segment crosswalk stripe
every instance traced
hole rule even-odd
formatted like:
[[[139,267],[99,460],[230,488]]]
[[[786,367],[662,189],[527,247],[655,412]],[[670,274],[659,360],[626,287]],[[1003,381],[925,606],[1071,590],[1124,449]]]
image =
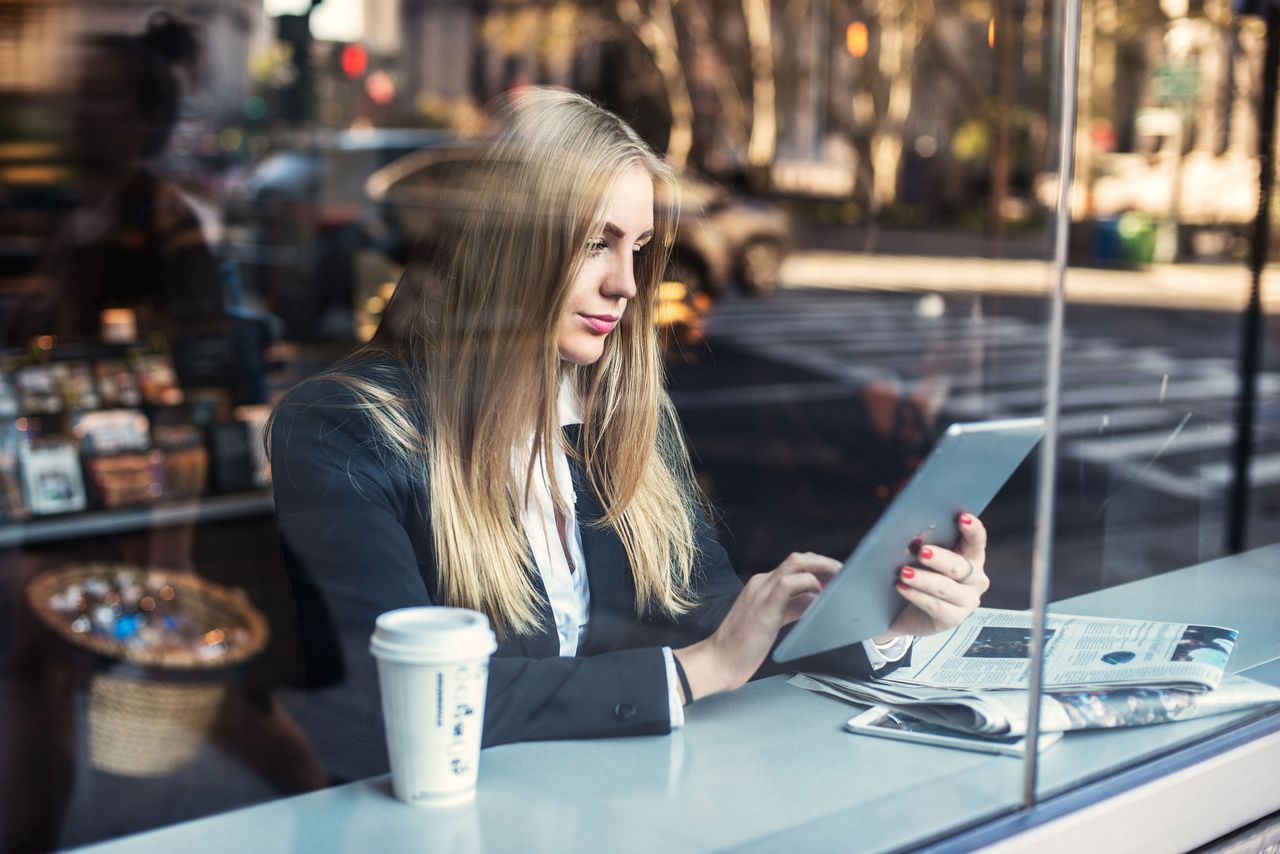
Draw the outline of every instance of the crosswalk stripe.
[[[939,382],[943,390],[942,417],[964,420],[1034,414],[1043,406],[1046,349],[1043,325],[1021,317],[971,315],[954,309],[939,318],[920,313],[920,297],[857,289],[838,292],[790,288],[778,296],[786,305],[740,298],[723,301],[709,320],[709,338],[828,378],[672,394],[681,410],[756,405],[780,405],[855,397],[869,382],[895,383],[908,395],[922,383]],[[1220,492],[1234,477],[1231,461],[1222,459],[1235,441],[1234,406],[1238,388],[1238,365],[1233,359],[1219,356],[1180,358],[1167,346],[1132,346],[1122,339],[1074,334],[1068,331],[1062,366],[1061,410],[1058,425],[1063,457],[1110,467],[1117,482],[1134,482],[1166,495],[1199,500]],[[1252,486],[1280,484],[1280,454],[1270,454],[1268,438],[1261,436],[1252,471]],[[1280,375],[1270,373],[1259,377],[1259,393],[1267,397],[1280,394]],[[1196,419],[1190,428],[1176,429],[1193,407]]]
[[[1183,453],[1227,446],[1235,441],[1234,425],[1226,423],[1207,423],[1181,429],[1161,430],[1068,442],[1070,455],[1074,458],[1097,462],[1111,462],[1124,459],[1148,457],[1158,453]]]

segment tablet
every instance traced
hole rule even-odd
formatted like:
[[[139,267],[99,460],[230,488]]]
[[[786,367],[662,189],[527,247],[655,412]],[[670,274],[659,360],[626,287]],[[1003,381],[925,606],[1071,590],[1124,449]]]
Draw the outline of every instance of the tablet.
[[[899,568],[916,560],[909,547],[914,540],[946,546],[956,540],[956,520],[961,511],[980,515],[1046,431],[1043,417],[954,424],[948,429],[921,466],[845,562],[843,567],[774,650],[773,660],[782,663],[855,643],[883,633],[906,604],[894,586]]]

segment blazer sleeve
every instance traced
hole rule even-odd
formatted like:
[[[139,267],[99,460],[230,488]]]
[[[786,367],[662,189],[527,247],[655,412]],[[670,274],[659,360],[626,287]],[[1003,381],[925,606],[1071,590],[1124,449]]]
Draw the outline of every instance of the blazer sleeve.
[[[684,646],[705,638],[714,632],[727,615],[743,586],[710,524],[699,518],[695,532],[699,555],[694,576],[694,587],[699,604],[664,631],[665,642],[674,646]],[[772,659],[772,651],[752,679],[793,672],[820,672],[855,678],[881,676],[910,663],[910,650],[899,660],[888,663],[877,671],[872,668],[863,645],[861,642],[778,665]],[[793,626],[787,624],[779,633],[774,648],[788,635]]]
[[[434,604],[419,554],[428,520],[396,462],[379,452],[370,421],[343,385],[330,381],[311,381],[293,390],[279,405],[271,433],[275,501],[282,542],[295,590],[312,591],[313,595],[299,595],[299,621],[357,640],[344,645],[353,655],[363,652],[377,615],[394,608]],[[665,660],[657,646],[604,653],[589,658],[495,655],[490,664],[483,733],[483,746],[519,741],[667,733],[670,726]],[[402,519],[421,518],[418,551]]]

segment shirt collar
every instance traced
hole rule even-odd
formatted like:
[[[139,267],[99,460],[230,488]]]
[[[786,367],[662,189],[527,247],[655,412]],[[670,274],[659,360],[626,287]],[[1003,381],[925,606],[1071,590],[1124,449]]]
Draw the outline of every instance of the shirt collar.
[[[576,394],[567,375],[561,381],[558,395],[557,408],[561,427],[572,425],[579,425],[583,422]]]

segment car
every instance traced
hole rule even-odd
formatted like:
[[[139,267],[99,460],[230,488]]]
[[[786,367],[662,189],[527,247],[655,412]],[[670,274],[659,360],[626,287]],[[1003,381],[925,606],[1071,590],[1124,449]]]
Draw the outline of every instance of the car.
[[[687,171],[679,176],[682,210],[672,261],[673,278],[683,282],[693,293],[706,293],[713,297],[723,295],[735,282],[747,295],[762,296],[772,294],[779,287],[782,264],[792,245],[792,231],[789,216],[776,206],[741,196],[695,172]]]
[[[668,278],[683,283],[691,295],[705,294],[716,299],[736,284],[748,295],[769,295],[778,288],[781,266],[793,242],[789,215],[772,205],[743,197],[702,175],[687,170],[678,176],[682,207]],[[434,213],[450,205],[448,182],[439,180],[453,166],[466,163],[472,149],[464,143],[413,153],[373,173],[367,181],[368,196],[378,205],[391,233],[390,252],[401,265],[405,263],[416,239],[431,233]]]
[[[376,237],[376,212],[364,189],[369,175],[410,153],[452,142],[453,134],[440,130],[378,128],[303,135],[258,162],[224,197],[226,232],[223,255],[238,265],[246,288],[260,294],[285,322],[286,334],[295,338],[349,338],[351,334],[351,298],[356,285],[355,257],[360,248]]]

